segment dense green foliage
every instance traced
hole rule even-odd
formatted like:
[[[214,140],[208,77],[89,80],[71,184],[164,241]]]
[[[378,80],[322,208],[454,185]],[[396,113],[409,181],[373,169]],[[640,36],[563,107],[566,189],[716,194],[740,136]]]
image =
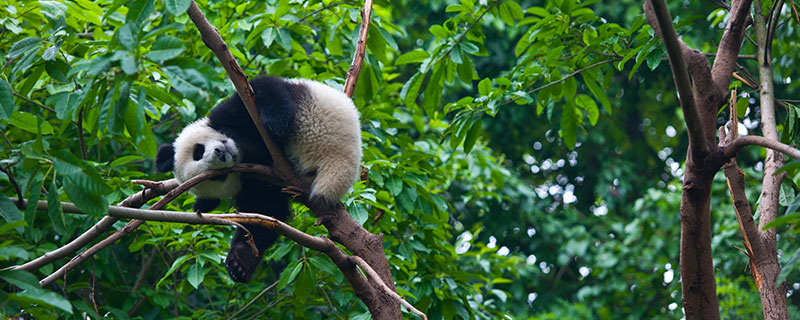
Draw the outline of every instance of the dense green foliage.
[[[682,318],[678,262],[680,178],[687,143],[665,52],[645,21],[638,1],[510,1],[435,0],[431,1],[375,1],[365,61],[353,98],[361,113],[367,178],[344,200],[351,215],[373,233],[381,233],[399,294],[433,319],[559,318],[602,319]],[[66,243],[98,221],[108,207],[140,189],[130,179],[168,179],[154,172],[152,159],[158,144],[170,141],[181,127],[202,116],[234,89],[186,14],[187,0],[45,1],[7,0],[0,10],[0,154],[0,235],[0,268],[26,262]],[[226,316],[272,318],[368,318],[368,312],[328,257],[283,239],[267,253],[267,261],[247,285],[232,283],[222,264],[232,229],[151,222],[44,289],[36,282],[69,260],[64,258],[33,273],[0,271],[0,313],[46,319],[107,316],[117,318],[220,318]],[[361,3],[348,1],[207,1],[197,2],[247,74],[313,78],[340,88],[351,62],[360,23]],[[752,284],[724,177],[718,176],[712,196],[714,254],[722,317],[748,319],[762,315],[757,292]],[[723,29],[726,12],[710,3],[688,5],[674,6],[678,31],[694,48],[711,53]],[[799,27],[787,11],[774,40],[777,97],[798,97]],[[789,215],[779,228],[785,279],[796,285],[800,266],[795,216]],[[75,202],[87,215],[15,208],[15,182],[26,199]],[[749,178],[751,203],[758,201],[761,151],[751,147],[738,157]],[[747,129],[758,134],[757,91],[735,82],[742,93],[739,107]],[[799,109],[788,102],[779,115],[784,142],[798,144]],[[800,164],[790,163],[781,204],[796,212]],[[296,206],[291,225],[314,235],[328,234],[302,206]],[[184,194],[167,209],[190,211],[192,197]],[[747,42],[742,53],[751,54],[756,50]]]

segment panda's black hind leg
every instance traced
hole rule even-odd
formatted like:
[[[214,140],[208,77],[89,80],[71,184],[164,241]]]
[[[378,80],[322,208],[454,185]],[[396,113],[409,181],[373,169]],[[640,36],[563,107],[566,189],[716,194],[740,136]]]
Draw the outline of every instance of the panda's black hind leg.
[[[278,234],[265,227],[258,225],[245,224],[244,226],[249,230],[253,237],[258,253],[254,256],[250,246],[247,242],[244,229],[238,228],[231,242],[229,253],[225,261],[225,265],[231,279],[237,282],[248,282],[263,258],[264,252],[277,240]],[[260,181],[255,181],[242,177],[242,190],[236,197],[236,205],[239,212],[258,213],[271,216],[284,221],[290,215],[290,210],[287,195],[283,194],[280,189]]]

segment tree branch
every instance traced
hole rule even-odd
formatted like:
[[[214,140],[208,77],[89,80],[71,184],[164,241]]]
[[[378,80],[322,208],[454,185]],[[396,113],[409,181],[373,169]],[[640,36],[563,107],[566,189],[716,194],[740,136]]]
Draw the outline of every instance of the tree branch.
[[[360,73],[363,62],[365,56],[366,44],[372,8],[372,0],[365,0],[363,9],[361,11],[362,22],[359,33],[357,44],[354,53],[353,60],[347,74],[344,86],[344,92],[348,97],[352,97],[358,77]]]
[[[275,144],[262,124],[260,117],[254,98],[254,92],[242,70],[236,62],[216,28],[211,25],[193,0],[187,12],[193,22],[201,34],[202,41],[216,56],[223,66],[236,89],[268,150],[273,160],[273,164],[276,169],[278,175],[285,181],[281,186],[294,185],[300,185],[299,180],[293,173],[291,167],[281,149]]]
[[[361,290],[373,291],[367,280],[352,266],[355,264],[362,268],[376,286],[405,306],[414,313],[426,319],[426,315],[415,308],[389,288],[371,266],[358,256],[348,256],[328,238],[309,235],[273,217],[255,213],[211,214],[200,214],[189,212],[179,212],[149,209],[149,210],[115,206],[109,206],[108,215],[114,217],[149,221],[172,222],[199,225],[228,225],[253,224],[266,227],[307,248],[322,252],[329,256],[345,275],[357,293]],[[82,213],[73,203],[62,203],[62,208],[65,212]],[[37,207],[41,210],[47,210],[49,202],[42,200],[37,202]],[[55,276],[51,275],[43,281]]]
[[[707,141],[704,135],[703,123],[701,121],[698,110],[696,106],[683,53],[684,44],[679,40],[672,24],[672,18],[666,6],[664,0],[646,0],[644,7],[648,22],[653,28],[657,35],[661,37],[667,51],[675,83],[678,93],[688,131],[690,146],[694,152],[701,154],[706,154],[708,150]]]
[[[720,92],[726,92],[731,81],[731,75],[736,65],[736,61],[745,33],[744,31],[750,22],[750,7],[753,0],[741,0],[739,1],[733,1],[729,14],[729,18],[718,48],[718,53],[711,71],[714,83]]]
[[[800,150],[775,140],[771,140],[761,136],[749,135],[736,138],[731,144],[724,149],[724,154],[725,158],[730,158],[735,157],[740,150],[746,146],[755,145],[765,147],[782,153],[796,159],[800,159]]]
[[[24,264],[10,267],[5,269],[32,271],[36,270],[47,264],[64,257],[77,251],[110,228],[119,219],[114,217],[106,216],[89,229],[79,236],[65,245],[52,251],[48,252],[41,256]],[[170,180],[162,181],[159,188],[149,187],[128,197],[119,204],[120,206],[131,207],[140,207],[149,200],[164,194],[173,189],[178,185],[176,180],[172,179]],[[64,212],[77,213],[78,209],[74,205],[64,207]]]

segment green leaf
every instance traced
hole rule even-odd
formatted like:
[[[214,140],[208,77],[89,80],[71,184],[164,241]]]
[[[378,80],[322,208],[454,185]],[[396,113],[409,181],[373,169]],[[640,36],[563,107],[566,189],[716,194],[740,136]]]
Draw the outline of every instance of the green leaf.
[[[282,272],[276,289],[280,291],[293,281],[301,270],[304,265],[298,261],[294,261],[288,265],[283,272]]]
[[[403,100],[406,105],[411,105],[415,104],[417,98],[423,82],[424,80],[424,74],[420,73],[415,73],[404,85],[400,92],[400,96]]]
[[[489,78],[485,78],[479,82],[478,87],[479,94],[483,96],[488,96],[491,91],[492,87],[492,82]]]
[[[108,210],[108,203],[104,196],[97,195],[93,195],[86,192],[81,188],[80,184],[72,182],[70,179],[64,179],[63,183],[63,187],[71,201],[75,203],[81,210],[89,214],[97,216],[106,214]]]
[[[391,176],[386,182],[386,189],[394,196],[396,196],[400,194],[400,193],[403,189],[403,183],[401,179],[395,176]]]
[[[314,272],[311,271],[311,266],[306,263],[306,267],[302,269],[297,278],[297,281],[294,292],[294,297],[300,301],[304,301],[317,285],[317,282],[314,276]]]
[[[42,59],[46,61],[50,61],[54,60],[57,54],[59,49],[59,45],[52,45],[46,49],[42,55]]]
[[[180,268],[183,263],[191,257],[190,255],[183,255],[176,259],[171,266],[167,271],[163,277],[156,283],[156,288],[158,288],[166,278],[176,271],[179,267]]]
[[[274,41],[277,37],[277,33],[276,29],[272,27],[267,27],[261,34],[261,38],[263,43],[266,48],[269,48]]]
[[[202,284],[204,277],[209,270],[207,268],[203,268],[202,264],[200,259],[194,259],[192,265],[190,265],[187,271],[187,281],[196,289],[198,289],[200,284]]]
[[[23,130],[36,134],[41,130],[41,134],[53,134],[53,128],[47,121],[41,122],[41,127],[39,124],[39,118],[29,113],[28,113],[18,111],[11,114],[10,121],[11,125]]]
[[[421,62],[429,57],[431,55],[427,51],[419,50],[416,50],[405,53],[396,59],[395,65],[400,65],[412,63],[417,63]]]
[[[0,215],[6,222],[11,223],[17,222],[23,220],[22,212],[18,209],[15,203],[11,200],[4,194],[0,193]],[[24,230],[23,226],[19,226],[14,229],[21,234]]]
[[[61,82],[70,82],[65,75],[69,72],[70,66],[61,60],[57,59],[53,61],[48,61],[45,65],[45,69],[48,75],[55,80]]]
[[[579,94],[575,100],[576,104],[580,107],[586,111],[589,118],[590,123],[593,127],[597,123],[599,116],[599,110],[594,100],[590,96],[583,94]]]
[[[138,30],[134,29],[137,28],[131,23],[127,23],[118,29],[116,36],[117,42],[130,52],[135,52],[138,46]]]
[[[9,270],[0,272],[0,278],[9,283],[23,290],[18,293],[10,293],[11,299],[20,301],[19,297],[25,298],[23,302],[30,303],[32,307],[37,305],[58,308],[70,314],[73,314],[72,306],[69,301],[58,294],[54,292],[43,289],[34,275],[26,271],[18,270]],[[22,305],[26,307],[27,305]]]
[[[348,211],[351,216],[359,225],[363,225],[368,219],[369,215],[365,207],[359,203],[355,203],[349,207],[347,211]]]
[[[562,106],[561,125],[561,129],[562,137],[566,146],[570,149],[574,149],[574,147],[577,141],[577,120],[576,116],[575,107],[573,103],[569,101]]]
[[[16,108],[14,100],[13,92],[8,82],[4,79],[0,78],[0,120],[9,120]]]
[[[477,139],[482,131],[482,117],[478,114],[477,120],[473,122],[472,126],[468,132],[465,138],[464,143],[464,152],[469,153],[474,145]]]
[[[440,108],[443,90],[445,65],[441,63],[434,66],[434,71],[428,82],[427,86],[424,92],[423,103],[423,107],[427,115],[432,118],[434,117],[434,112]]]
[[[612,108],[609,100],[604,90],[602,90],[596,81],[597,80],[585,72],[583,75],[584,82],[587,87],[597,100],[599,100],[605,111],[610,115],[612,114]]]
[[[128,12],[126,18],[127,21],[131,21],[135,23],[135,25],[141,27],[143,23],[147,18],[154,10],[154,0],[133,0],[128,7]]]
[[[67,228],[67,224],[66,217],[63,212],[61,207],[61,203],[59,199],[59,195],[58,188],[55,183],[55,180],[51,180],[50,187],[49,185],[47,198],[48,206],[47,214],[51,222],[54,231],[63,236],[68,236],[70,231]]]
[[[191,3],[191,0],[165,0],[164,5],[168,12],[174,15],[179,15],[187,11]]]
[[[159,63],[163,61],[171,59],[181,54],[185,49],[185,48],[181,40],[175,37],[166,35],[159,37],[149,53],[146,55],[149,59]]]
[[[6,55],[6,58],[13,59],[25,53],[39,45],[41,43],[41,39],[37,37],[31,37],[20,40],[13,44]]]

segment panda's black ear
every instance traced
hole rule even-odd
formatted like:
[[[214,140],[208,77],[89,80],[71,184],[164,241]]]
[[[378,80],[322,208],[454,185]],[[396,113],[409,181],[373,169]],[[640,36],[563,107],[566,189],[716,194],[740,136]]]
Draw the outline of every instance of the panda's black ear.
[[[175,155],[175,150],[173,144],[166,144],[159,147],[155,159],[156,167],[159,172],[166,172],[173,171],[174,167]]]

